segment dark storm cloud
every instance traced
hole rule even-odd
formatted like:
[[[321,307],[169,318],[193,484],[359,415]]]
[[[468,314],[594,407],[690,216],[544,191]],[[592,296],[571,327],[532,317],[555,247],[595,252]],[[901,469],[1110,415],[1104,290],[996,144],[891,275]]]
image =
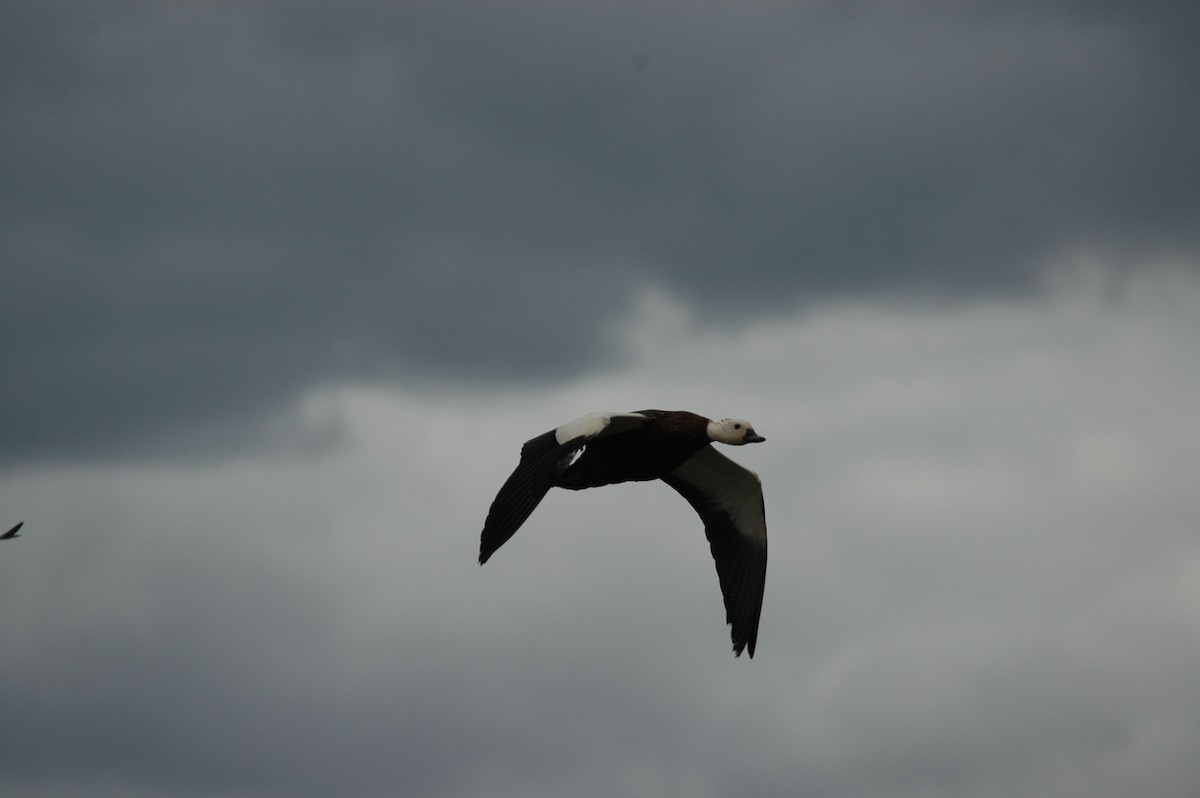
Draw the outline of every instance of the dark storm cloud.
[[[529,379],[578,372],[606,354],[594,334],[649,281],[737,318],[788,302],[851,292],[1027,290],[1048,257],[1077,246],[1143,253],[1196,247],[1197,69],[1183,5],[1144,5],[1126,15],[1115,5],[894,4],[647,7],[641,4],[391,5],[9,3],[0,34],[2,289],[3,456],[106,453],[253,439],[258,420],[307,385],[344,378]]]

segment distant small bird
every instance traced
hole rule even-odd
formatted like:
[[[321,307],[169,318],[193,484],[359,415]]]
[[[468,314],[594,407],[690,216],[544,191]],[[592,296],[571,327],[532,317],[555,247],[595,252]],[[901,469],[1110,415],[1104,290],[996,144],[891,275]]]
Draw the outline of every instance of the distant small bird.
[[[625,482],[661,479],[683,496],[701,516],[717,570],[736,656],[746,649],[753,658],[765,585],[767,538],[764,505],[759,477],[716,451],[711,442],[739,445],[764,441],[747,421],[736,419],[713,420],[685,411],[644,410],[631,413],[591,413],[528,441],[522,447],[519,464],[501,488],[490,508],[481,536],[479,563],[484,563],[520,528],[552,486],[576,490]]]
[[[2,535],[0,535],[0,540],[6,540],[21,537],[18,532],[23,525],[23,522],[18,522],[15,526]]]

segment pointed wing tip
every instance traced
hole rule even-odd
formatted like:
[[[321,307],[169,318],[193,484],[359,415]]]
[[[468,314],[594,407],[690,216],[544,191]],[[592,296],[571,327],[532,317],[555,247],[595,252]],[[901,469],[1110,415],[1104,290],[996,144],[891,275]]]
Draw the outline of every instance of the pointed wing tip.
[[[750,659],[753,659],[755,652],[755,641],[743,641],[741,642],[735,642],[733,646],[735,657],[740,658],[744,650]]]

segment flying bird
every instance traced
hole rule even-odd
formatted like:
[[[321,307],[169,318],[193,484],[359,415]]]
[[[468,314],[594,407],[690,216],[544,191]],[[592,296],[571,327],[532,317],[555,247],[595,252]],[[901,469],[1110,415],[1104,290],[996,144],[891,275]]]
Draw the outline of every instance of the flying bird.
[[[14,539],[21,536],[17,533],[23,525],[23,522],[18,522],[15,526],[2,535],[0,535],[0,540]]]
[[[765,441],[747,421],[727,418],[715,421],[687,411],[644,410],[630,413],[591,413],[531,439],[523,445],[519,462],[491,504],[481,536],[479,562],[483,565],[521,526],[552,487],[577,490],[631,481],[662,480],[684,497],[701,517],[717,570],[735,655],[745,650],[754,655],[765,584],[767,557],[767,535],[761,483],[756,474],[720,454],[710,443],[718,442],[736,446]]]

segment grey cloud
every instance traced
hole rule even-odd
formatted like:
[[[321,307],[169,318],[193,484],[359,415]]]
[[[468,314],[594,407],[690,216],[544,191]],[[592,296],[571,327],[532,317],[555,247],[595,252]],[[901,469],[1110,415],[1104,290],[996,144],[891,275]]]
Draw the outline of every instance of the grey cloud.
[[[833,296],[934,292],[952,296],[1033,290],[1048,258],[1077,247],[1116,252],[1129,259],[1196,248],[1195,66],[1182,5],[1146,5],[1129,15],[1114,5],[757,5],[726,9],[531,3],[505,7],[360,4],[353,9],[279,4],[10,4],[4,9],[1,112],[11,121],[3,141],[1,371],[9,376],[0,446],[5,458],[193,453],[185,438],[240,439],[306,386],[345,379],[454,380],[486,384],[576,376],[614,356],[597,334],[623,312],[641,284],[657,283],[734,322]]]
[[[575,384],[492,393],[335,386],[310,399],[302,416],[330,415],[342,435],[336,448],[203,462],[24,466],[0,478],[0,507],[27,520],[23,538],[0,551],[0,630],[5,641],[0,696],[7,737],[0,749],[0,792],[48,798],[103,795],[242,796],[636,794],[811,796],[1050,795],[1113,798],[1196,794],[1200,704],[1193,686],[1200,657],[1195,523],[1197,449],[1189,437],[1200,374],[1192,364],[1200,291],[1192,275],[1145,273],[1100,289],[1083,284],[1034,298],[976,301],[924,311],[887,302],[850,302],[725,333],[663,299],[645,301],[627,321],[624,365]],[[475,564],[479,528],[494,491],[512,469],[521,440],[565,419],[562,410],[637,393],[705,411],[747,414],[769,442],[735,454],[764,477],[772,551],[759,651],[753,661],[730,657],[716,577],[693,511],[667,488],[648,484],[550,495],[527,525],[483,568]]]

